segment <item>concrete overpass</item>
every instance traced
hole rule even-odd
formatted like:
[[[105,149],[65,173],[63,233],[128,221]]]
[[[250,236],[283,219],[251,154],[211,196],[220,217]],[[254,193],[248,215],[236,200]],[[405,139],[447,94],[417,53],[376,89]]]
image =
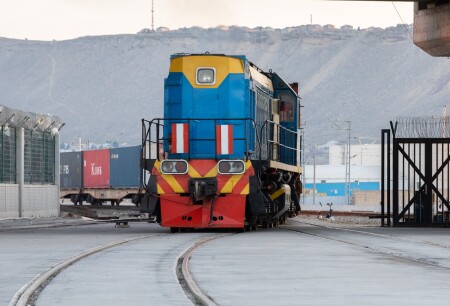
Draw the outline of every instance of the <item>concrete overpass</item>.
[[[433,56],[440,57],[446,57],[450,56],[450,0],[397,0],[396,2],[415,2],[414,7],[413,39],[415,44],[426,52]],[[374,1],[382,1],[391,2],[393,1],[381,0],[371,0]],[[366,1],[364,0],[348,0],[351,1]]]

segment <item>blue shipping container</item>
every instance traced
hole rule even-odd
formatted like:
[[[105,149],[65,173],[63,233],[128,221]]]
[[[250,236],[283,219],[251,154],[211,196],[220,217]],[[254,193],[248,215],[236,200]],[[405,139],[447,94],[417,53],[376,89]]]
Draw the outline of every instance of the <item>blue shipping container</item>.
[[[110,184],[112,188],[138,188],[140,185],[140,162],[141,146],[132,146],[134,147],[112,148],[110,151]]]

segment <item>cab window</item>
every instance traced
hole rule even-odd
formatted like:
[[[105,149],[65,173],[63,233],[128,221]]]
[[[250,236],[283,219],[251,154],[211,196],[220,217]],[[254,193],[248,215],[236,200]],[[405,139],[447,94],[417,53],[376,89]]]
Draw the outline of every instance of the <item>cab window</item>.
[[[281,94],[279,95],[280,103],[280,121],[288,122],[292,122],[294,119],[294,100],[292,95],[288,94]]]

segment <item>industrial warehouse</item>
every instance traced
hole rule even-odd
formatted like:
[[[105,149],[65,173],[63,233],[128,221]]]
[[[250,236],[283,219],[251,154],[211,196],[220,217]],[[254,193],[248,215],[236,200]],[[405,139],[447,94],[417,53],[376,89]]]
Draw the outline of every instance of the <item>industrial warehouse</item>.
[[[4,106],[0,106],[0,218],[33,217],[48,217],[59,216],[59,131],[63,125],[61,119],[55,116],[32,113],[14,109]]]

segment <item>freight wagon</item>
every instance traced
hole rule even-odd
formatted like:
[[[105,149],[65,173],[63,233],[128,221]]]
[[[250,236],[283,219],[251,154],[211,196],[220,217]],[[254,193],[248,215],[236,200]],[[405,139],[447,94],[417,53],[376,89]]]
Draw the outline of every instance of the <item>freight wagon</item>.
[[[117,205],[125,199],[133,198],[140,193],[140,185],[141,170],[139,162],[141,155],[141,146],[128,147],[85,151],[79,152],[63,152],[60,156],[60,180],[61,184],[60,197],[63,199],[69,199],[76,205],[86,202],[96,206],[110,201],[112,206]]]

